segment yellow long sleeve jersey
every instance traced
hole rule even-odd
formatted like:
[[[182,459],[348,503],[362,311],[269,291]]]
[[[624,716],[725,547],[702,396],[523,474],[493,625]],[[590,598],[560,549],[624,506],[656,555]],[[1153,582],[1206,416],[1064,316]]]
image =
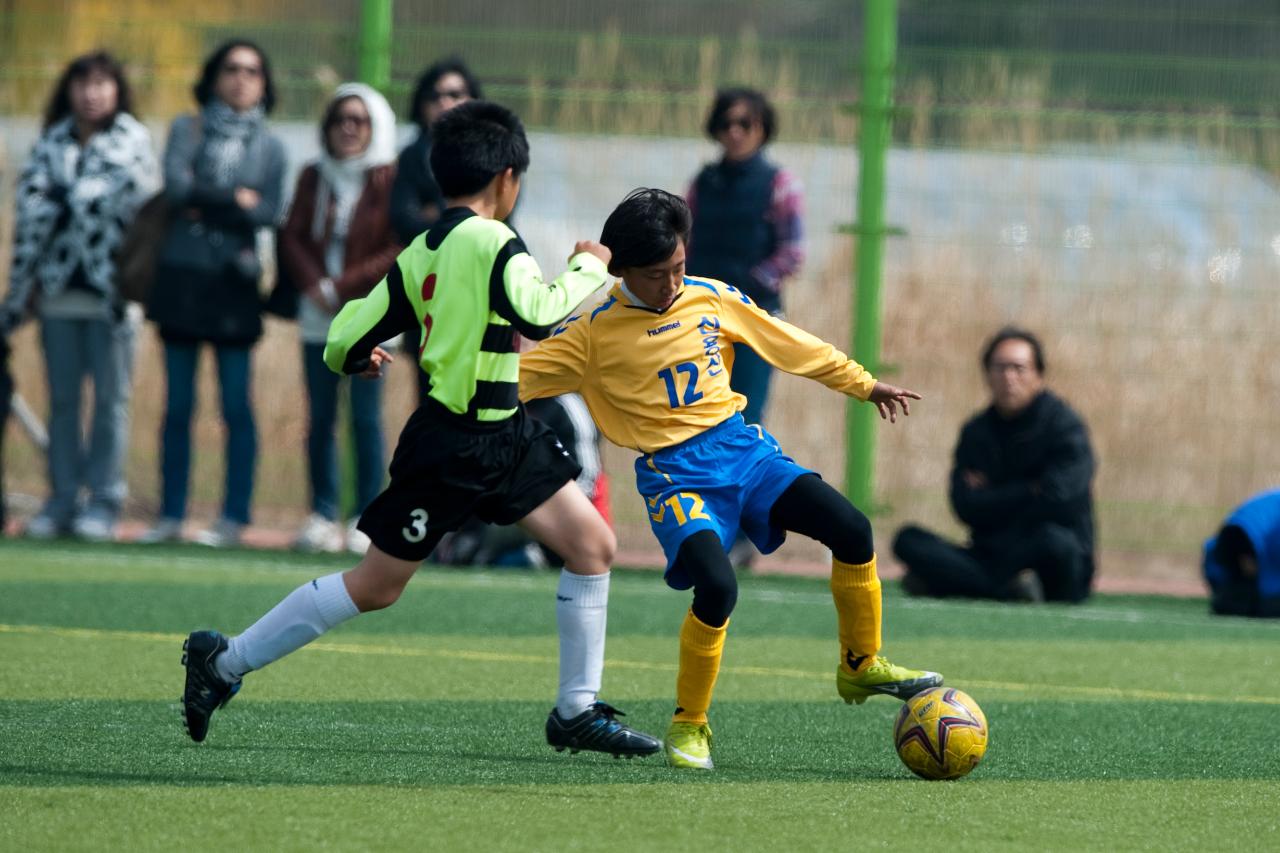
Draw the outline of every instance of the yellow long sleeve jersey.
[[[648,453],[676,445],[726,420],[744,407],[746,398],[730,389],[734,344],[745,344],[779,370],[816,380],[830,388],[866,401],[876,381],[867,370],[830,344],[759,309],[735,287],[715,280],[687,276],[673,304],[661,312],[631,301],[618,283],[614,285],[604,303],[571,317],[520,360],[519,396],[523,401],[578,391],[604,435],[617,445]]]

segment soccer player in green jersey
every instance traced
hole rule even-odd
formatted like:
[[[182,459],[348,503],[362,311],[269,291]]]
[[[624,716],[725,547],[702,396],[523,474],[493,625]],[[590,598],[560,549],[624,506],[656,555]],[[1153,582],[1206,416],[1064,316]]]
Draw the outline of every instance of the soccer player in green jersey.
[[[437,222],[411,242],[384,279],[366,298],[349,302],[331,323],[324,358],[333,371],[376,378],[392,357],[377,344],[407,331],[421,341],[417,362],[429,377],[430,393],[405,426],[391,462],[389,487],[371,503],[358,522],[373,544],[356,568],[304,583],[240,635],[228,638],[214,631],[194,631],[184,644],[186,677],[183,705],[187,731],[195,742],[205,738],[212,713],[232,698],[246,673],[264,667],[356,615],[390,606],[440,538],[472,515],[497,524],[517,523],[566,560],[555,597],[560,646],[560,681],[556,704],[546,722],[546,738],[558,750],[593,750],[630,757],[658,752],[661,741],[619,723],[616,709],[597,699],[602,675],[609,571],[616,545],[614,535],[574,482],[580,470],[547,428],[527,416],[516,395],[520,367],[515,334],[544,339],[585,297],[605,283],[610,252],[598,242],[579,241],[565,273],[548,283],[518,236],[503,222],[515,204],[529,159],[526,137],[517,116],[499,105],[475,100],[451,110],[434,125],[431,166],[449,205]]]

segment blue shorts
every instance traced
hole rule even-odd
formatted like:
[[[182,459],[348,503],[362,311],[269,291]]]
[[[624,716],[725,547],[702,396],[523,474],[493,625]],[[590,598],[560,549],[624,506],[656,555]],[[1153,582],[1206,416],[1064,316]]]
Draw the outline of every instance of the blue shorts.
[[[726,421],[682,443],[636,459],[637,489],[645,500],[651,526],[664,551],[667,561],[665,580],[673,589],[688,589],[693,584],[682,571],[672,569],[680,546],[689,535],[705,530],[714,531],[727,551],[741,530],[763,554],[771,553],[783,543],[786,531],[770,524],[769,517],[774,502],[798,477],[813,472],[783,454],[776,439],[759,425],[747,425],[739,413]]]

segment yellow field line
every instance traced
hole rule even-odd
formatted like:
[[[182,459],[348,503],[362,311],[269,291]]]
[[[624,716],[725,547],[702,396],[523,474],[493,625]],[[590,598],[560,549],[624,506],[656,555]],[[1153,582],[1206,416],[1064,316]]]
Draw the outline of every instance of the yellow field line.
[[[1127,688],[1098,687],[974,680],[966,680],[962,686],[967,690],[991,690],[1030,694],[1132,700],[1148,700],[1194,702],[1227,702],[1280,706],[1280,697],[1241,695],[1219,695]],[[394,645],[312,642],[303,651],[361,655],[424,658],[437,658],[483,662],[557,665],[556,657],[473,650],[408,648]],[[181,634],[110,629],[91,629],[36,625],[13,625],[0,623],[0,634],[22,634],[93,640],[111,639],[152,641],[176,644],[186,638]],[[752,666],[724,666],[721,673],[728,675],[742,675],[829,682],[832,674],[798,669]],[[609,659],[606,666],[622,669],[676,672],[676,664],[670,663]]]

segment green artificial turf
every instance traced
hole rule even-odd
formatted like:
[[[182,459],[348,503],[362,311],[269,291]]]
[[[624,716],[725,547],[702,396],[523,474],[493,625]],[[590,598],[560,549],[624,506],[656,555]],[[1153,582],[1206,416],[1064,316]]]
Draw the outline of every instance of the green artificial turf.
[[[655,759],[621,761],[595,754],[556,754],[543,743],[541,729],[555,690],[554,574],[423,570],[394,608],[350,622],[299,653],[249,677],[236,701],[216,715],[206,744],[187,741],[179,717],[181,639],[195,627],[239,631],[297,584],[345,566],[345,560],[270,553],[0,543],[0,850],[163,849],[209,845],[236,849],[755,850],[899,849],[928,844],[963,850],[1089,849],[1128,850],[1274,849],[1279,837],[1280,624],[1208,617],[1203,601],[1105,596],[1078,608],[906,600],[892,584],[885,591],[885,654],[906,665],[938,669],[982,704],[991,724],[991,747],[974,774],[953,784],[918,781],[899,763],[891,743],[893,699],[847,707],[834,695],[835,615],[824,583],[804,578],[744,579],[712,713],[717,769],[709,774],[677,773]],[[662,734],[672,707],[677,634],[688,596],[665,589],[655,572],[618,572],[613,580],[604,694],[638,727]]]

